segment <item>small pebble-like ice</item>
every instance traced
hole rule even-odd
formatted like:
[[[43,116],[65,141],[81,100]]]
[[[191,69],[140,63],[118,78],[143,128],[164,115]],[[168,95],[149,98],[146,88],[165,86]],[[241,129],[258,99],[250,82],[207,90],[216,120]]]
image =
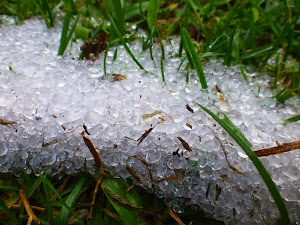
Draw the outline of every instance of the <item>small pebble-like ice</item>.
[[[179,37],[164,41],[165,50],[164,71],[166,83],[162,82],[160,66],[161,50],[157,44],[153,46],[154,62],[150,57],[149,50],[142,52],[141,41],[132,42],[129,46],[136,57],[149,73],[139,69],[122,46],[118,46],[117,60],[113,61],[115,46],[108,51],[106,67],[107,76],[104,75],[104,57],[103,53],[94,63],[77,60],[82,42],[78,40],[69,47],[63,57],[57,55],[60,39],[61,25],[48,29],[42,21],[36,18],[27,20],[20,26],[0,24],[0,118],[17,123],[0,125],[0,172],[11,172],[19,176],[24,168],[27,173],[42,171],[49,174],[75,173],[83,170],[85,158],[90,171],[94,171],[93,158],[80,133],[86,129],[86,135],[101,152],[101,159],[109,172],[124,178],[131,177],[125,167],[127,163],[140,177],[149,178],[148,170],[142,162],[131,156],[138,155],[148,162],[155,181],[176,174],[185,174],[184,178],[149,184],[148,180],[142,183],[153,188],[158,195],[166,197],[173,208],[180,212],[184,209],[184,205],[195,204],[216,218],[228,222],[235,220],[240,224],[263,224],[261,214],[257,206],[258,203],[265,218],[275,223],[281,217],[265,185],[247,156],[226,132],[208,115],[199,108],[194,102],[200,103],[215,113],[222,111],[234,122],[251,143],[253,150],[275,146],[277,141],[283,143],[300,140],[300,121],[284,125],[284,120],[300,113],[300,98],[295,96],[282,104],[277,104],[274,95],[275,91],[268,88],[271,78],[265,73],[255,73],[252,68],[244,67],[252,70],[247,84],[241,74],[239,66],[225,67],[220,60],[213,59],[202,63],[208,86],[207,90],[202,90],[195,71],[190,71],[188,84],[186,84],[186,60],[177,72],[181,59],[176,57],[179,47]],[[272,177],[284,199],[293,222],[300,222],[300,150],[295,150],[287,153],[260,158]],[[221,144],[226,148],[229,163],[246,176],[231,171],[227,164]],[[118,81],[113,78],[111,74],[121,74],[128,79]],[[190,149],[186,149],[180,138],[188,144]]]

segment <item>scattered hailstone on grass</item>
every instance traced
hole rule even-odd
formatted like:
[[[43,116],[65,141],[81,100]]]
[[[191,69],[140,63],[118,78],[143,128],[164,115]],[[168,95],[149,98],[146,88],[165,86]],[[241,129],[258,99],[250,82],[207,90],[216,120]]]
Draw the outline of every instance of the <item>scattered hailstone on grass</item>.
[[[208,84],[207,91],[202,90],[195,71],[190,70],[190,83],[185,84],[186,71],[182,69],[177,72],[181,60],[173,56],[178,52],[180,39],[176,36],[169,42],[164,42],[165,48],[164,72],[166,84],[162,83],[160,66],[161,50],[158,46],[153,46],[154,61],[151,60],[149,52],[142,52],[141,42],[137,41],[129,45],[135,56],[149,73],[139,69],[126,52],[123,46],[118,46],[118,60],[113,61],[113,54],[108,54],[106,67],[108,76],[104,76],[103,54],[93,63],[77,60],[79,47],[83,43],[75,42],[63,57],[57,55],[61,29],[60,25],[48,30],[40,19],[25,20],[22,26],[0,25],[0,118],[17,123],[8,125],[0,124],[0,172],[12,172],[20,176],[23,167],[28,173],[42,170],[53,175],[63,173],[71,174],[83,170],[85,158],[90,171],[95,171],[93,158],[81,135],[84,130],[95,147],[102,150],[101,159],[111,174],[126,178],[131,176],[124,166],[128,164],[140,177],[149,178],[148,170],[142,162],[130,156],[138,155],[148,163],[153,175],[153,179],[158,180],[177,174],[186,174],[182,179],[166,181],[152,184],[144,180],[142,184],[151,187],[161,197],[166,197],[178,212],[184,210],[184,205],[196,204],[216,218],[228,222],[235,220],[240,224],[262,224],[261,214],[257,207],[258,203],[266,219],[275,223],[280,215],[265,185],[251,162],[241,149],[223,129],[193,102],[200,103],[215,113],[222,111],[233,121],[249,140],[255,150],[274,146],[276,141],[283,143],[299,140],[300,136],[299,122],[283,125],[284,120],[300,113],[298,97],[291,98],[284,104],[277,105],[272,91],[267,88],[270,78],[264,73],[260,74],[253,72],[249,85],[244,81],[238,66],[230,67],[224,66],[221,61],[213,59],[202,65]],[[296,150],[288,153],[260,158],[277,185],[285,201],[292,221],[300,223],[300,152]],[[224,146],[229,163],[246,176],[232,171],[228,166],[223,150]],[[120,74],[127,78],[122,80],[113,79],[112,74]],[[189,144],[190,152],[178,137]],[[186,68],[186,60],[180,68]],[[109,51],[115,52],[115,47]]]

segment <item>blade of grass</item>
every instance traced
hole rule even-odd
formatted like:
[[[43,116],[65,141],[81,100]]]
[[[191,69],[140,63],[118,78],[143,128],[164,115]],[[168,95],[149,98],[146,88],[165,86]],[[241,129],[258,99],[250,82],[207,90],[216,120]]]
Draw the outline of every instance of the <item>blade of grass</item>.
[[[294,97],[296,95],[292,92],[285,89],[287,88],[284,88],[284,89],[279,92],[279,93],[275,95],[276,100],[281,103],[283,103],[290,98]]]
[[[46,14],[45,10],[42,5],[39,5],[41,4],[36,1],[38,0],[32,0],[34,4],[38,10],[41,14],[45,22],[48,29],[54,26],[53,21],[52,21],[49,19],[48,18]],[[45,3],[46,4],[48,9],[49,9],[48,3],[46,0]],[[51,15],[52,14],[48,15],[51,16]]]
[[[80,179],[77,183],[75,187],[71,193],[68,197],[65,202],[69,207],[73,207],[83,190],[85,185],[87,177],[85,176],[84,176],[80,178]],[[62,224],[66,224],[68,223],[68,219],[70,212],[68,208],[64,207],[63,207],[60,214],[60,220]]]
[[[240,66],[241,73],[244,79],[247,84],[249,83],[248,78],[241,63],[239,64]]]
[[[284,124],[295,122],[300,120],[300,114],[298,115],[297,115],[293,117],[286,119]]]
[[[113,56],[113,61],[116,61],[117,57],[118,48],[116,48]]]
[[[161,49],[162,55],[161,54],[163,61],[165,59],[164,48],[162,41],[161,36],[158,29],[157,30],[157,26],[155,29],[158,36],[159,41]]]
[[[138,61],[130,50],[122,36],[122,35],[118,29],[118,28],[115,23],[112,17],[109,14],[109,16],[111,23],[112,26],[115,30],[120,41],[123,45],[125,49],[130,56],[133,60],[138,66],[139,68],[144,70],[147,71],[144,68]]]
[[[202,88],[206,89],[207,88],[207,84],[203,71],[202,67],[200,63],[199,58],[194,47],[189,35],[186,29],[184,28],[182,28],[182,34],[185,50],[191,54],[190,59],[189,58],[187,59],[191,60],[196,69],[198,75]]]
[[[179,71],[184,61],[185,61],[187,57],[183,57],[183,58],[180,63],[179,68],[178,66],[177,73]]]
[[[3,202],[2,198],[0,198],[0,208],[2,211],[3,212],[11,218],[15,224],[21,224],[15,216],[8,208],[4,201]]]
[[[72,11],[68,10],[66,13],[64,20],[61,36],[59,49],[58,51],[58,55],[63,55],[67,47],[75,29],[78,21],[79,19],[79,15],[76,17],[72,27],[69,29],[70,22],[72,17]]]
[[[224,47],[225,46],[229,43],[229,39],[230,39],[228,35],[224,33],[222,34],[215,39],[211,44],[209,44],[205,50],[205,52],[211,52]]]
[[[45,195],[46,205],[47,210],[48,214],[48,217],[50,221],[50,224],[56,224],[55,221],[53,213],[52,203],[50,199],[50,196],[48,188],[45,182],[43,182],[43,187]]]
[[[267,63],[267,62],[272,55],[279,47],[284,41],[286,37],[286,33],[287,34],[289,33],[291,29],[291,25],[289,21],[287,21],[282,30],[277,40],[273,43],[272,48],[268,53],[264,60],[261,64],[258,70],[260,71],[264,68]]]
[[[147,20],[149,29],[152,30],[152,28],[157,26],[157,15],[159,11],[160,5],[160,1],[158,0],[149,0],[147,15]]]
[[[128,192],[126,191],[129,185],[120,179],[113,178],[109,177],[104,177],[101,184],[101,188],[105,191],[104,192],[108,199],[120,216],[124,225],[144,224],[141,217],[138,222],[138,215],[140,210],[139,207],[141,204],[141,200],[137,192],[133,188]]]
[[[238,144],[244,151],[252,162],[258,171],[266,185],[276,204],[281,216],[283,224],[287,225],[291,224],[286,206],[277,188],[270,175],[263,165],[262,163],[251,149],[251,145],[247,139],[245,137],[229,119],[223,113],[224,117],[224,119],[220,118],[209,110],[203,106],[197,103],[195,103],[217,121],[227,132]]]
[[[110,46],[110,42],[109,42],[106,49],[104,56],[104,71],[105,77],[107,75],[106,68],[106,62],[107,56]]]
[[[42,174],[40,174],[43,184],[44,183],[56,194],[60,201],[67,210],[73,214],[71,215],[74,215],[77,220],[77,224],[78,223],[82,225],[84,225],[84,222],[82,220],[74,210],[67,204],[66,203],[59,193],[58,193],[56,189],[50,181]]]
[[[191,8],[189,4],[188,5],[187,3],[186,8],[184,19],[183,27],[186,29],[187,29],[188,22],[191,12]],[[183,56],[182,55],[183,45],[183,40],[181,36],[179,51],[179,57]]]
[[[161,69],[162,81],[165,83],[164,69],[164,65],[163,62],[164,60],[162,55],[161,54],[161,59],[160,63]]]
[[[125,12],[123,3],[125,2],[121,0],[111,0],[109,1],[105,1],[106,7],[107,9],[111,9],[107,12],[110,12],[109,16],[111,15],[115,23],[115,24],[118,29],[116,31],[112,26],[110,29],[110,35],[109,37],[111,41],[116,39],[118,36],[117,31],[121,33],[121,36],[125,35],[125,23],[124,14]]]

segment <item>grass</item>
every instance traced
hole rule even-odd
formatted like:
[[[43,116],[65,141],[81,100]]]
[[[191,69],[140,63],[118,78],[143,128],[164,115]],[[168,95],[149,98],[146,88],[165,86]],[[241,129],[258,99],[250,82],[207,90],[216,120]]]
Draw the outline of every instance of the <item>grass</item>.
[[[40,15],[44,19],[46,27],[50,28],[54,26],[59,15],[63,17],[63,25],[58,55],[63,55],[69,44],[74,38],[79,38],[85,41],[90,37],[94,40],[100,31],[104,32],[110,35],[104,62],[109,48],[117,44],[122,44],[132,59],[140,69],[146,70],[130,50],[127,43],[134,39],[134,33],[129,36],[126,27],[134,24],[148,32],[148,37],[143,42],[143,51],[148,50],[153,61],[152,48],[155,38],[159,40],[161,51],[160,65],[162,81],[166,81],[164,71],[164,48],[162,40],[174,35],[181,35],[180,49],[177,55],[183,59],[178,69],[187,58],[188,62],[186,69],[186,82],[189,83],[189,71],[195,69],[202,88],[207,89],[207,85],[201,62],[210,58],[222,58],[225,65],[240,65],[241,75],[248,83],[247,70],[243,65],[254,65],[259,70],[266,70],[275,78],[271,88],[276,88],[278,92],[274,97],[279,103],[283,103],[289,99],[300,94],[300,37],[299,33],[300,19],[300,2],[296,0],[283,1],[275,0],[270,1],[264,0],[208,1],[185,0],[172,2],[165,0],[133,0],[129,1],[119,0],[106,1],[100,0],[65,0],[61,1],[37,0],[0,0],[0,14],[13,16],[16,24],[20,24],[27,18],[34,15]],[[82,204],[81,197],[86,203],[92,200],[89,192],[95,188],[97,177],[86,174],[78,175],[78,182],[72,181],[67,182],[68,186],[58,191],[62,181],[56,178],[50,178],[44,175],[38,177],[28,176],[24,173],[20,178],[7,175],[2,175],[0,188],[5,200],[0,199],[0,207],[7,218],[0,218],[2,224],[20,224],[29,219],[24,207],[20,202],[19,189],[24,188],[25,193],[32,203],[43,207],[45,211],[38,211],[37,215],[41,223],[62,224],[68,223],[71,217],[77,219],[76,225],[84,223],[86,215],[80,217],[78,213],[87,208]],[[157,206],[144,206],[148,198],[154,198],[163,209],[159,214],[171,224],[173,220],[162,202],[158,199],[143,192],[137,187],[132,189],[133,193],[128,196],[123,192],[131,181],[127,182],[104,176],[94,207],[94,216],[87,224],[96,224],[99,220],[106,224],[131,223],[146,207],[148,211],[157,210]],[[201,107],[223,126],[244,150],[260,173],[276,203],[281,215],[284,224],[290,224],[287,212],[279,192],[264,167],[252,152],[248,141],[230,121],[226,116],[222,119],[203,107]],[[143,210],[136,208],[116,204],[116,195],[132,206],[142,205]],[[286,124],[299,121],[299,115],[286,120]],[[7,205],[11,205],[18,203],[18,210],[8,209]],[[114,61],[117,56],[117,48],[114,55]],[[141,215],[141,223],[145,223]],[[136,194],[142,193],[142,198]],[[91,22],[97,21],[97,25]],[[106,75],[106,63],[104,70]],[[186,222],[190,222],[183,216]],[[152,219],[156,216],[151,214]]]
[[[4,225],[9,224],[24,224],[29,220],[32,215],[27,213],[24,209],[24,203],[18,189],[23,189],[26,197],[30,203],[33,213],[41,224],[47,224],[50,222],[51,225],[60,224],[126,224],[130,225],[139,224],[176,224],[176,222],[169,213],[164,201],[153,194],[145,192],[143,188],[136,186],[129,191],[127,191],[133,181],[114,178],[109,175],[105,175],[97,192],[94,204],[92,199],[100,174],[91,175],[87,173],[70,176],[66,176],[61,179],[57,177],[51,177],[41,174],[37,177],[32,175],[28,175],[24,173],[20,178],[8,174],[0,174],[0,181],[5,183],[1,189],[0,207],[1,211],[0,215],[0,223]],[[181,220],[187,224],[196,217],[189,211],[181,215]],[[199,211],[197,218],[215,225],[224,224],[205,217],[204,213]],[[93,210],[91,211],[91,205],[93,205]]]

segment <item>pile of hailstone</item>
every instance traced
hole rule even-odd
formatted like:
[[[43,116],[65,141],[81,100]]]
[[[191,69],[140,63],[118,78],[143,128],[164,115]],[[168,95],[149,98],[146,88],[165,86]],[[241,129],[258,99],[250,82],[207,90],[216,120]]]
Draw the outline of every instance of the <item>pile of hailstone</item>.
[[[43,171],[52,175],[64,173],[72,174],[83,170],[85,158],[90,171],[95,169],[93,156],[83,141],[81,133],[86,130],[86,136],[101,153],[101,159],[109,172],[120,177],[126,178],[131,176],[126,167],[126,161],[139,176],[145,178],[149,177],[146,166],[134,158],[126,159],[136,154],[149,163],[154,179],[158,180],[176,174],[186,174],[182,179],[175,179],[157,183],[144,182],[143,185],[150,187],[161,197],[166,197],[175,210],[182,211],[184,205],[195,204],[216,218],[227,222],[236,221],[240,224],[263,224],[262,215],[268,220],[275,222],[280,218],[278,210],[265,185],[251,162],[241,149],[225,131],[207,114],[194,103],[201,104],[215,113],[223,111],[249,140],[253,150],[275,146],[276,141],[283,143],[299,140],[300,136],[299,122],[283,125],[284,120],[300,113],[299,97],[295,97],[283,104],[277,104],[274,98],[274,92],[267,88],[271,79],[265,74],[259,74],[249,67],[248,72],[249,84],[245,82],[238,66],[227,67],[217,60],[202,63],[208,86],[207,90],[202,90],[195,71],[190,71],[190,82],[186,84],[186,70],[178,68],[182,59],[175,56],[179,47],[179,38],[174,38],[165,42],[164,74],[167,82],[162,82],[160,66],[161,50],[158,45],[153,47],[154,61],[150,58],[149,51],[141,52],[141,42],[130,43],[129,47],[139,61],[149,73],[139,69],[122,46],[118,46],[117,60],[113,62],[114,48],[109,50],[106,61],[107,75],[104,74],[104,57],[103,53],[94,63],[77,60],[82,42],[76,41],[63,57],[56,56],[60,40],[61,25],[48,30],[40,19],[30,19],[20,26],[0,25],[0,119],[15,122],[15,124],[0,124],[0,172],[11,172],[20,176],[23,167],[28,173]],[[291,221],[300,222],[300,151],[296,150],[287,153],[259,158],[271,175],[286,203]],[[226,150],[228,162],[245,175],[244,176],[231,170],[226,160],[222,146]],[[122,79],[117,79],[111,74],[120,74]],[[188,144],[190,150],[185,147],[181,140]],[[180,67],[185,68],[186,62]]]

